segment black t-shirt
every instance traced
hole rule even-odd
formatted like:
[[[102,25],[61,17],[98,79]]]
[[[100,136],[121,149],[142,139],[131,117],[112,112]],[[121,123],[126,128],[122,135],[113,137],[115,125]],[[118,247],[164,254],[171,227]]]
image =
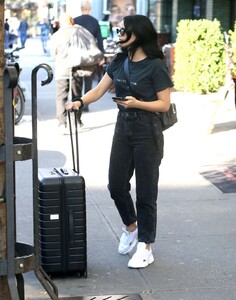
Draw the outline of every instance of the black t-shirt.
[[[173,83],[169,75],[168,70],[163,60],[156,58],[154,59],[146,58],[138,62],[134,62],[129,59],[129,79],[132,91],[131,93],[128,85],[126,82],[124,70],[124,61],[127,57],[122,53],[117,54],[116,58],[108,65],[107,70],[108,75],[112,78],[115,86],[116,95],[122,97],[129,96],[133,96],[144,101],[153,101],[157,99],[156,93],[161,91],[167,88],[173,87]]]

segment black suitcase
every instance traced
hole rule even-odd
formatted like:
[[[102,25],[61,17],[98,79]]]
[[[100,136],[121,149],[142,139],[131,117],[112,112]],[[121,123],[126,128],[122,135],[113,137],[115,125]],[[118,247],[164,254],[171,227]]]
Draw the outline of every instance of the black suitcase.
[[[77,168],[75,164],[73,138],[71,133],[72,154],[74,167],[73,170],[62,168],[39,168],[38,173],[39,232],[39,239],[41,266],[49,274],[64,274],[77,273],[87,278],[87,241],[86,218],[86,206],[85,183],[84,179],[79,173],[78,137],[77,126],[77,114],[75,111],[75,116],[76,132],[75,136],[76,140]],[[70,113],[69,116],[70,132],[71,126]]]

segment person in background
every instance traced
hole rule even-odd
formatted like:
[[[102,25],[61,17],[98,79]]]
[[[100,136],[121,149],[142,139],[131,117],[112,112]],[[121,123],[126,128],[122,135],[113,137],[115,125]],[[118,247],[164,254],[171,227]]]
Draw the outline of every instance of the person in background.
[[[53,34],[58,31],[59,27],[60,29],[60,24],[58,20],[54,19],[53,19],[51,23],[51,30],[52,34]]]
[[[40,36],[41,40],[44,53],[47,53],[47,42],[49,38],[50,28],[49,24],[48,23],[47,19],[44,18],[41,22],[37,22],[37,24],[36,24],[40,29]]]
[[[90,15],[91,11],[91,3],[89,0],[85,0],[81,2],[81,9],[82,15],[79,16],[74,18],[74,23],[84,27],[85,28],[94,36],[97,41],[98,48],[104,53],[103,42],[99,23],[97,19]],[[90,75],[92,76],[88,76],[84,77],[84,93],[87,93],[92,88],[93,76],[94,74]],[[89,111],[88,105],[87,105],[82,109],[85,111]],[[98,64],[101,65],[104,63],[104,60],[103,60]],[[96,69],[96,66],[94,66],[94,73]]]
[[[142,14],[125,16],[118,31],[119,43],[123,51],[117,54],[113,61],[108,65],[106,73],[96,87],[91,90],[81,98],[75,98],[73,102],[66,103],[66,109],[71,110],[75,108],[80,109],[83,105],[87,105],[100,99],[108,90],[114,81],[116,94],[122,100],[115,100],[119,110],[115,127],[110,157],[109,176],[108,188],[125,227],[118,246],[118,252],[123,255],[128,254],[137,246],[136,252],[128,262],[128,268],[144,268],[154,262],[151,244],[155,242],[157,221],[157,204],[159,173],[159,167],[163,157],[164,139],[161,121],[156,112],[165,112],[169,110],[170,104],[170,95],[173,84],[170,78],[169,73],[164,61],[164,55],[158,44],[158,35],[150,19]],[[130,194],[131,186],[130,181],[134,173],[136,178],[136,206]],[[128,62],[129,76],[127,81],[124,68],[124,62]]]
[[[8,19],[6,18],[4,23],[4,27],[5,31],[9,31],[8,32],[10,31],[10,26],[8,22]]]
[[[10,30],[8,38],[8,48],[13,48],[13,46],[18,44],[18,35],[16,35],[14,30],[12,30],[14,29]]]
[[[72,70],[68,65],[68,56],[70,55],[68,49],[68,43],[75,32],[78,25],[75,25],[72,17],[66,14],[62,14],[60,18],[60,28],[51,37],[51,54],[55,62],[55,69],[56,91],[56,114],[58,122],[59,134],[69,134],[69,130],[67,122],[67,113],[65,107],[66,101],[71,100],[68,96],[77,97],[81,97],[82,85],[82,79],[77,72]],[[82,111],[79,112],[78,119],[79,125],[82,126],[81,115]]]
[[[9,48],[9,38],[10,26],[8,22],[8,20],[6,17],[4,24],[5,33],[4,46],[5,49]]]
[[[18,30],[19,38],[20,36],[21,47],[25,47],[25,45],[27,38],[27,34],[29,26],[26,20],[26,18],[22,18],[19,25]]]

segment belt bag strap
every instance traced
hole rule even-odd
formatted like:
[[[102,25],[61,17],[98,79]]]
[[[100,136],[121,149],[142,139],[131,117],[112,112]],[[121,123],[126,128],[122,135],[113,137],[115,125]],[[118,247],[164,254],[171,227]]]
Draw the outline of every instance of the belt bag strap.
[[[131,93],[131,95],[133,95],[136,99],[140,100],[140,98],[132,88],[130,82],[130,78],[129,74],[130,76],[129,67],[129,61],[128,57],[127,57],[124,62],[124,72],[126,81],[128,85],[129,89]]]
[[[129,77],[129,68],[128,61],[128,57],[127,57],[124,62],[124,71],[126,80],[130,90],[131,90],[130,82]]]
[[[129,64],[128,57],[127,57],[124,62],[124,68],[125,78],[128,85],[129,89],[131,93],[131,94],[136,95],[135,92],[131,87],[130,81],[129,77],[130,79],[129,72]],[[135,96],[138,100],[139,98]]]

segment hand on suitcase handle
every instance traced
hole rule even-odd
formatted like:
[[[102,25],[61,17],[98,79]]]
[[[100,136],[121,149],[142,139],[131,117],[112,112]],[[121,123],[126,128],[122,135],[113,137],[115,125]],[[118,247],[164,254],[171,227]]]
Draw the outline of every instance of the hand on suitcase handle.
[[[74,102],[70,101],[66,103],[65,106],[66,110],[70,112],[77,110],[80,110],[78,108],[74,107]]]
[[[79,108],[77,107],[72,107],[72,111],[79,111]]]
[[[65,106],[66,110],[70,111],[75,110],[73,111],[83,108],[84,104],[82,98],[75,97],[74,100],[75,101],[70,101],[65,104]],[[78,103],[80,103],[79,107],[78,104]]]

